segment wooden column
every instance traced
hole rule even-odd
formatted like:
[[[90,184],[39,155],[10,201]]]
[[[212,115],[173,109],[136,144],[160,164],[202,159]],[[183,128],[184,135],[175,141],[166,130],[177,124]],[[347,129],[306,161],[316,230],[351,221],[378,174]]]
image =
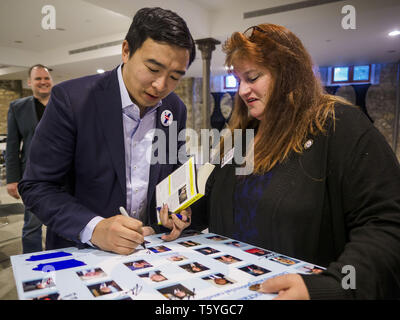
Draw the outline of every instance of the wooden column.
[[[220,41],[212,38],[205,38],[201,39],[195,41],[198,47],[202,54],[203,66],[203,85],[202,94],[203,98],[202,119],[202,128],[211,129],[210,120],[210,65],[212,53],[215,49],[215,45],[220,44]]]

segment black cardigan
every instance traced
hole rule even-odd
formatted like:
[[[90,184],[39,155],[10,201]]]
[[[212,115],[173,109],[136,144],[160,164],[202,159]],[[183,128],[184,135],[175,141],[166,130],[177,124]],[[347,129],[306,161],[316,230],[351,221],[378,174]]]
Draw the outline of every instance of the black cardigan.
[[[392,150],[383,137],[360,110],[354,107],[342,105],[335,107],[336,121],[329,121],[327,133],[312,137],[313,145],[301,154],[292,154],[288,161],[274,168],[273,176],[258,205],[254,226],[263,237],[253,244],[283,254],[327,267],[326,271],[319,275],[302,275],[309,292],[311,299],[388,299],[400,297],[400,166]],[[203,227],[208,226],[210,231],[227,236],[232,238],[233,222],[233,199],[236,178],[234,165],[227,165],[215,169],[208,181],[208,195],[193,206],[193,224]],[[356,273],[356,290],[346,290],[341,286],[342,279],[348,272],[341,269],[346,265],[354,266]]]

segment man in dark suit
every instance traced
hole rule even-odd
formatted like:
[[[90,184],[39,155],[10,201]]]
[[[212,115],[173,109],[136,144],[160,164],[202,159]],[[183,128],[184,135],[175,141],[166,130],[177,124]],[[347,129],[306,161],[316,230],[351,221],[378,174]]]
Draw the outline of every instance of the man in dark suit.
[[[52,79],[48,68],[38,63],[30,68],[28,74],[28,85],[32,88],[33,96],[19,99],[11,102],[8,114],[8,129],[6,149],[6,170],[7,190],[8,194],[16,199],[20,198],[17,187],[22,177],[26,164],[32,138],[36,127],[42,116],[50,97],[51,89],[53,85]],[[24,223],[22,233],[22,243],[23,253],[28,253],[42,250],[42,224],[40,220],[28,210],[26,208],[24,216]]]
[[[170,129],[183,130],[186,124],[186,106],[173,92],[195,57],[195,44],[184,20],[172,11],[156,8],[143,8],[136,13],[122,46],[122,64],[113,71],[68,81],[55,86],[45,114],[36,131],[24,176],[18,188],[25,203],[47,226],[46,249],[90,245],[121,254],[130,254],[143,240],[144,236],[162,231],[157,223],[155,200],[155,185],[177,168],[178,164],[175,160],[167,164],[153,163],[148,155],[155,157],[158,150],[153,150],[154,129],[162,130],[167,140],[167,154],[164,159],[177,158],[177,153],[185,142],[177,140]],[[119,214],[119,207],[126,207],[129,217]],[[189,225],[184,218],[177,226],[183,228]],[[171,148],[174,143],[177,148]]]

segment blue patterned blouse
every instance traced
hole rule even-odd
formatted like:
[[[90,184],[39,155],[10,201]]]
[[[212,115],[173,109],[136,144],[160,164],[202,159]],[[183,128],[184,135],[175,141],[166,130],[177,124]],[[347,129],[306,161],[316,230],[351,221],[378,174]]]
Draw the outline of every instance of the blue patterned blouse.
[[[264,191],[270,182],[272,176],[272,172],[268,172],[267,174],[261,175],[237,176],[236,181],[233,203],[234,211],[234,221],[235,229],[233,234],[233,238],[248,243],[256,243],[260,236],[258,233],[259,228],[256,228],[254,224],[256,220],[255,218],[259,201],[263,195]]]

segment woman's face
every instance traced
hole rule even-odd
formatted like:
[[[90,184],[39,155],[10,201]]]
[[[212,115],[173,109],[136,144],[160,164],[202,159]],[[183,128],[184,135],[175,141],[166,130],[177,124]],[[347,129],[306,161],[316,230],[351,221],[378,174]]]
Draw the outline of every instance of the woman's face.
[[[248,60],[242,60],[244,61],[239,61],[234,64],[234,73],[239,82],[239,95],[246,105],[251,116],[259,120],[261,120],[263,113],[271,93],[273,80],[272,81],[272,76],[269,70]]]

